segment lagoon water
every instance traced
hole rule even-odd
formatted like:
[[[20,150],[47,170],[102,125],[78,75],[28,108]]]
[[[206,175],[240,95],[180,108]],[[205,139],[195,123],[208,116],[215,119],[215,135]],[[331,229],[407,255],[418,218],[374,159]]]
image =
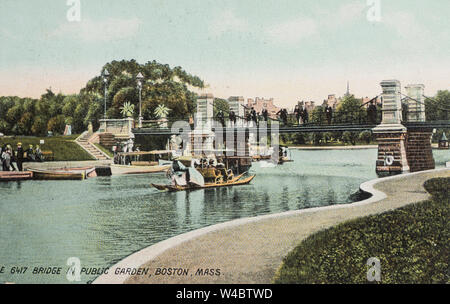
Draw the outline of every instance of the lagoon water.
[[[357,192],[361,183],[376,177],[375,168],[376,149],[363,150],[291,151],[294,162],[271,168],[262,168],[255,162],[250,172],[257,175],[250,185],[236,187],[201,190],[190,192],[165,193],[149,187],[149,183],[166,183],[165,174],[103,177],[79,181],[31,181],[4,183],[0,184],[0,282],[31,283],[69,283],[65,273],[68,268],[66,264],[69,257],[78,257],[85,268],[102,268],[111,266],[132,253],[155,243],[188,231],[233,219],[319,206],[348,203],[352,201],[351,195]],[[62,267],[61,275],[32,275],[34,267]],[[436,167],[443,167],[450,157],[449,152],[434,150]],[[12,267],[29,267],[24,274],[11,274]],[[97,276],[82,274],[80,283],[87,283]]]

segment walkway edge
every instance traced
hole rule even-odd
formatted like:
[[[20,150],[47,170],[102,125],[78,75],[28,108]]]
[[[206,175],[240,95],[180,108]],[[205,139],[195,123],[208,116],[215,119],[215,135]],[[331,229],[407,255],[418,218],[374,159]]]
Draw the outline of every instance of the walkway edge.
[[[186,242],[209,233],[250,223],[262,221],[269,219],[287,217],[305,213],[313,213],[320,212],[324,210],[340,209],[366,205],[374,203],[384,199],[388,196],[385,193],[374,188],[375,185],[381,182],[419,174],[449,170],[449,168],[436,169],[412,173],[398,175],[370,180],[360,185],[360,190],[373,194],[370,198],[355,203],[335,205],[298,210],[294,210],[281,213],[264,215],[255,217],[238,219],[206,227],[188,232],[157,243],[133,253],[116,264],[109,268],[108,274],[103,274],[94,280],[92,284],[122,284],[131,276],[116,274],[114,273],[116,269],[133,268],[138,268],[157,257],[166,251],[172,248],[180,245]]]

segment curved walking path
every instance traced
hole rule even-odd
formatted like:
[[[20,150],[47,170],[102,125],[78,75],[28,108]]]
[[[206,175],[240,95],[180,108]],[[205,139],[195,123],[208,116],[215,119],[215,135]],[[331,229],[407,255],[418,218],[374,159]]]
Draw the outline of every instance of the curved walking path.
[[[108,273],[96,279],[93,283],[262,283],[270,283],[283,258],[297,245],[311,234],[349,220],[390,210],[427,199],[429,196],[422,186],[425,180],[435,177],[450,177],[450,168],[401,175],[369,181],[361,185],[361,189],[373,193],[372,198],[351,204],[338,205],[285,212],[252,218],[240,219],[199,229],[156,244],[133,254],[112,267]],[[113,270],[134,267],[148,268],[148,275],[116,275]],[[155,275],[156,268],[181,268],[188,269],[188,275]],[[207,268],[220,269],[220,276],[203,276],[195,275],[198,268]]]

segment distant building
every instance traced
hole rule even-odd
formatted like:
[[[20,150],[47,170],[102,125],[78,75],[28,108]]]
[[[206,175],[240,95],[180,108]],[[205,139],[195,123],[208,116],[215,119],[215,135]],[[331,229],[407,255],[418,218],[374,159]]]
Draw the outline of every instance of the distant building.
[[[282,109],[274,105],[273,100],[274,102],[273,98],[268,99],[256,97],[255,100],[251,98],[247,99],[247,104],[246,106],[249,111],[253,107],[257,113],[261,113],[263,109],[267,109],[269,117],[274,118],[276,118],[276,113],[277,113]]]
[[[302,109],[306,108],[307,112],[310,113],[311,113],[316,106],[314,101],[299,101],[298,104],[299,108]]]
[[[322,106],[330,106],[334,111],[339,103],[340,103],[341,99],[336,98],[336,95],[334,94],[330,94],[327,99],[324,100]]]
[[[365,108],[369,108],[367,107],[371,104],[368,102],[374,98],[375,97],[367,97],[367,96],[362,98],[362,103],[363,103]],[[373,101],[376,101],[376,105],[381,105],[382,101],[382,100],[381,96],[377,96],[377,98]]]

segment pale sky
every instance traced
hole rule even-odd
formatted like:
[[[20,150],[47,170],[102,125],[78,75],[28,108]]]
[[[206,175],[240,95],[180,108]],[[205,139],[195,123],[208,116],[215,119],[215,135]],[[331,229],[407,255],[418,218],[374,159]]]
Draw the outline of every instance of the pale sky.
[[[226,98],[232,95],[273,98],[278,105],[291,106],[298,100],[314,100],[320,102],[329,94],[344,95],[348,79],[351,92],[358,96],[375,96],[381,92],[379,84],[383,79],[399,79],[403,87],[411,83],[424,83],[426,95],[434,95],[438,89],[450,89],[450,23],[449,18],[450,0],[380,0],[381,18],[379,22],[369,20],[366,15],[376,0],[213,0],[112,0],[81,0],[81,22],[69,22],[67,16],[70,0],[0,0],[0,95],[39,97],[48,87],[66,94],[78,92],[89,79],[99,74],[102,66],[111,60],[134,59],[141,63],[154,60],[174,66],[179,66],[203,79],[209,86],[203,91]]]

